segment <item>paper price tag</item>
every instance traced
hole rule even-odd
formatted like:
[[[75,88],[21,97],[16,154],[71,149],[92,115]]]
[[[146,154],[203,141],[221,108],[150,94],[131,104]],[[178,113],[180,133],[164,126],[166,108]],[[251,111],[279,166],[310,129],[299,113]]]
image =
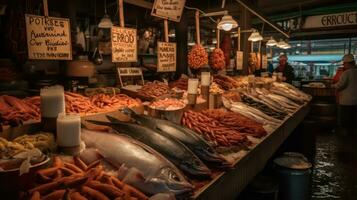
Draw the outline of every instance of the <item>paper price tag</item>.
[[[236,69],[238,70],[242,70],[243,68],[243,51],[237,51],[236,54]]]
[[[176,43],[158,42],[158,64],[157,71],[160,72],[175,72],[176,70]]]
[[[177,22],[179,22],[185,5],[185,0],[155,0],[152,10],[151,15],[162,18]]]

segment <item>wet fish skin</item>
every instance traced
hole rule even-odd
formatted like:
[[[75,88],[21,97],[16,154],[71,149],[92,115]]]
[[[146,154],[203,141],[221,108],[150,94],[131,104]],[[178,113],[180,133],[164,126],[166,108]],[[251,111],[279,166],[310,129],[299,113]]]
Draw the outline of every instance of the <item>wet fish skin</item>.
[[[182,173],[171,163],[154,150],[144,144],[143,144],[124,135],[94,131],[83,129],[82,128],[81,137],[88,148],[94,148],[109,162],[118,168],[120,168],[124,165],[130,168],[137,168],[143,176],[145,180],[140,181],[134,181],[140,190],[149,194],[154,194],[162,192],[171,192],[177,195],[185,194],[189,193],[193,190],[193,186],[187,181]]]
[[[149,116],[136,114],[135,112],[129,108],[126,108],[122,111],[127,114],[128,114],[140,124],[147,127],[154,129],[160,130],[159,134],[160,133],[164,134],[165,136],[174,138],[178,140],[188,147],[191,151],[197,155],[201,160],[214,167],[221,168],[232,168],[232,163],[229,162],[219,154],[204,140],[191,130],[182,126],[176,124],[169,121],[155,118]]]
[[[210,177],[211,173],[210,169],[195,155],[184,145],[180,142],[174,139],[163,136],[158,130],[154,130],[137,124],[131,123],[122,122],[108,115],[106,116],[111,123],[108,123],[108,125],[121,134],[127,135],[149,146],[157,151],[174,164],[185,173],[198,177]],[[97,121],[90,121],[88,122],[97,123]]]

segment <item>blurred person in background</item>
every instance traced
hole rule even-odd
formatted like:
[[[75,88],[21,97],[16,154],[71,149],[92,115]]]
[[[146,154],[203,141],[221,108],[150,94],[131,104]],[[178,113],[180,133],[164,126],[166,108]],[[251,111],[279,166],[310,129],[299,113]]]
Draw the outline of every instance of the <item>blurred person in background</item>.
[[[278,67],[273,71],[276,72],[282,72],[283,74],[283,81],[291,84],[295,77],[294,70],[292,66],[287,62],[288,59],[286,55],[284,54],[283,54],[279,56],[279,63]]]
[[[338,132],[345,134],[357,133],[357,68],[353,54],[347,54],[342,58],[344,71],[342,72],[338,81],[334,86],[338,92]]]

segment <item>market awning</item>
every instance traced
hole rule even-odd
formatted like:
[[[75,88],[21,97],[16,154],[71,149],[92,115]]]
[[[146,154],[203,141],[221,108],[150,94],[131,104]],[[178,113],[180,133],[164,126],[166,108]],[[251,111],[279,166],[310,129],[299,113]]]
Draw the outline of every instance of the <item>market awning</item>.
[[[343,56],[342,54],[331,54],[329,55],[292,55],[288,56],[288,60],[291,62],[316,62],[320,63],[322,62],[329,63],[333,63],[340,62]],[[275,62],[277,62],[279,58],[279,56],[277,56],[273,58],[274,63]]]

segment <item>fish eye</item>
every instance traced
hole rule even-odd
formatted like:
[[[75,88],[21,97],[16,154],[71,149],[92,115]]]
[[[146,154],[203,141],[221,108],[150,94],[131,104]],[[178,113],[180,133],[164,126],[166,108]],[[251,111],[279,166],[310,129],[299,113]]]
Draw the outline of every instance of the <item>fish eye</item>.
[[[180,180],[176,173],[175,173],[171,171],[169,175],[171,179],[172,179],[176,181],[180,181]]]

